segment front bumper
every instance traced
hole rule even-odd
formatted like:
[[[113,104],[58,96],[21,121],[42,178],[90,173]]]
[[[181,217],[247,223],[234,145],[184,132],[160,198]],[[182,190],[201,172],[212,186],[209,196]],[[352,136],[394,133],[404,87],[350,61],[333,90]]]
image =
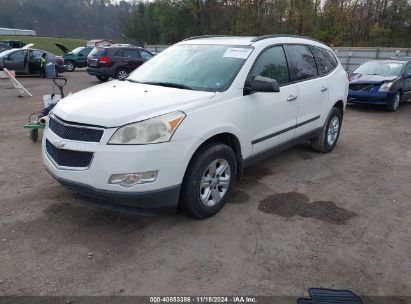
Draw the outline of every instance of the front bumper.
[[[176,209],[179,200],[180,188],[186,169],[193,153],[192,149],[197,145],[198,139],[190,138],[165,143],[144,145],[110,145],[106,144],[116,130],[116,128],[105,129],[103,136],[99,143],[82,142],[63,139],[58,136],[47,127],[44,133],[42,147],[43,162],[48,172],[63,185],[70,189],[87,196],[101,199],[116,204],[147,209],[165,208]],[[86,168],[65,168],[59,167],[47,152],[46,145],[46,139],[51,143],[64,143],[64,149],[73,151],[92,152],[93,156],[90,165]],[[158,170],[158,175],[155,182],[135,185],[127,188],[117,184],[110,184],[109,179],[114,174],[144,172]]]
[[[180,194],[180,185],[155,191],[135,192],[126,192],[102,190],[83,184],[66,180],[54,175],[53,171],[47,170],[58,182],[70,190],[91,199],[90,201],[101,206],[109,209],[129,211],[145,214],[172,213],[176,213]]]
[[[357,91],[349,90],[348,97],[348,101],[349,103],[370,104],[379,104],[384,105],[388,103],[394,98],[395,94],[396,93],[389,92],[367,91],[363,92],[361,91]]]

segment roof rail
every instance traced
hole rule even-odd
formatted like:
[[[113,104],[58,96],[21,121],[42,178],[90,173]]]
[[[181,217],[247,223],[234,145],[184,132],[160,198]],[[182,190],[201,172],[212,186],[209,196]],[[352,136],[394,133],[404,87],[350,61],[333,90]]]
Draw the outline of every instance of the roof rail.
[[[195,36],[184,39],[183,41],[185,41],[197,39],[214,38],[228,37],[232,37],[234,36],[226,35],[202,35],[200,36]]]
[[[394,56],[390,58],[391,60],[404,61],[411,61],[411,56]]]
[[[299,38],[306,39],[321,43],[325,44],[324,43],[318,40],[308,37],[300,36],[296,35],[282,34],[274,34],[270,35],[264,35],[256,37],[251,40],[252,43],[266,39],[275,38],[287,37],[292,38]]]

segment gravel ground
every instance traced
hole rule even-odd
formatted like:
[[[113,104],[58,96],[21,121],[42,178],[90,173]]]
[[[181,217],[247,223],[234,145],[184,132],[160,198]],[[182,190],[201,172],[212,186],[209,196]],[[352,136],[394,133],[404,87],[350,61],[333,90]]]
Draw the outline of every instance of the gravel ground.
[[[350,289],[360,295],[387,296],[411,296],[411,104],[403,104],[398,113],[389,113],[374,107],[348,107],[338,147],[331,154],[319,154],[311,151],[308,145],[300,145],[246,170],[244,179],[236,188],[234,195],[220,213],[206,220],[194,220],[182,214],[152,217],[123,214],[98,208],[77,197],[54,181],[42,167],[40,144],[31,142],[22,126],[30,114],[41,109],[41,97],[51,91],[51,80],[24,77],[19,80],[34,94],[32,98],[17,98],[8,80],[0,80],[0,150],[0,295],[226,295],[233,294],[256,295],[303,295],[309,287]],[[98,84],[97,79],[80,70],[66,75],[69,79],[69,90],[74,92]]]

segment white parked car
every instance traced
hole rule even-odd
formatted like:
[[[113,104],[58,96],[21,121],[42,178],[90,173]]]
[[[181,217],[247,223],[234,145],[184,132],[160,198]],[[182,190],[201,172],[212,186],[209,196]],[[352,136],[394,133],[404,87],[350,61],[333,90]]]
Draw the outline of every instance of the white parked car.
[[[323,152],[331,152],[338,140],[347,99],[348,87],[347,75],[331,49],[320,42],[300,37],[271,35],[258,37],[219,37],[207,36],[190,38],[167,49],[140,67],[124,81],[116,80],[90,88],[69,96],[60,101],[52,111],[43,138],[43,160],[47,169],[60,183],[78,192],[104,199],[110,202],[140,208],[147,213],[153,210],[177,210],[178,205],[197,218],[205,218],[218,212],[223,206],[235,183],[242,175],[244,167],[305,140],[310,140],[314,149]]]

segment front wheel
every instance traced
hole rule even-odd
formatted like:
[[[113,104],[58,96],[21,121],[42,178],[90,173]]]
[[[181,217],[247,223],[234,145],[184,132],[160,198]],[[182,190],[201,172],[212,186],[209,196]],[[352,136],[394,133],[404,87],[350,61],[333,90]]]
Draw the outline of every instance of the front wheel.
[[[401,93],[399,92],[397,92],[393,99],[388,103],[386,107],[389,112],[394,112],[398,110],[401,100]]]
[[[224,205],[227,199],[230,195],[236,178],[237,171],[235,154],[229,146],[221,143],[210,143],[201,148],[194,156],[188,168],[183,182],[181,202],[183,207],[188,213],[197,218],[201,219],[209,217],[217,213]]]
[[[341,111],[337,108],[333,108],[330,113],[324,126],[322,130],[320,136],[317,137],[311,140],[311,145],[314,150],[325,153],[331,152],[335,147],[339,138],[341,128],[342,124],[342,115]]]

